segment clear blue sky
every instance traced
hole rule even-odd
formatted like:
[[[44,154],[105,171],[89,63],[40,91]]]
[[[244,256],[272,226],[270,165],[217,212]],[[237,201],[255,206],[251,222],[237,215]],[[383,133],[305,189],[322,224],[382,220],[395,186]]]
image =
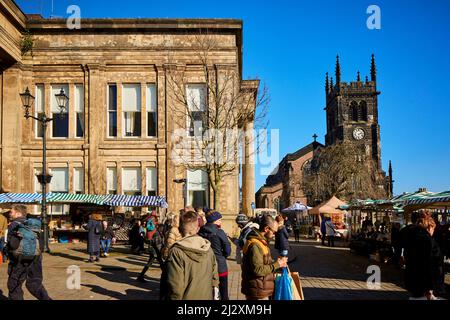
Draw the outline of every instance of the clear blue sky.
[[[450,0],[418,1],[405,0],[387,1],[376,0],[302,1],[213,1],[209,0],[185,1],[178,0],[168,1],[132,0],[118,2],[107,0],[55,0],[54,15],[67,17],[66,8],[73,4],[80,6],[82,17],[237,18],[244,20],[244,78],[257,76],[269,86],[272,99],[269,116],[270,128],[280,129],[280,158],[311,142],[313,133],[319,134],[319,141],[323,142],[326,129],[324,106],[324,76],[327,71],[334,72],[335,57],[338,52],[341,57],[343,81],[355,80],[358,68],[363,77],[369,72],[371,54],[375,52],[378,68],[379,106],[383,166],[386,171],[390,159],[393,163],[396,194],[425,187],[433,191],[450,190],[450,18]],[[25,12],[41,12],[46,17],[50,16],[51,0],[17,0]],[[381,30],[369,30],[366,26],[366,9],[371,3],[381,7]],[[257,167],[257,189],[264,183],[265,177],[260,175]]]

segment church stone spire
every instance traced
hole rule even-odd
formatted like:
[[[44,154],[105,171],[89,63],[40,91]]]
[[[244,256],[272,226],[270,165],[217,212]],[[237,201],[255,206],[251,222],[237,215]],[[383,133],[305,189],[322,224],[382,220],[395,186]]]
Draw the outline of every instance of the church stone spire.
[[[339,55],[337,55],[336,60],[336,68],[335,72],[336,78],[336,84],[339,85],[341,81],[341,71],[340,60]]]
[[[327,71],[326,76],[325,87],[326,93],[329,93],[330,89],[329,74]]]
[[[375,58],[374,54],[372,54],[371,63],[371,81],[376,82],[376,67]]]
[[[357,76],[357,82],[361,82],[361,79],[360,72],[358,69]]]

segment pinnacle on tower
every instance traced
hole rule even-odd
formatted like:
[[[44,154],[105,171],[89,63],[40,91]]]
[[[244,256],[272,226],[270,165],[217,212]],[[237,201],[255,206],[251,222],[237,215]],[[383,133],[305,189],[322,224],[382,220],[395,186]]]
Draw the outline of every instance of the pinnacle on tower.
[[[339,85],[341,81],[341,69],[339,55],[337,55],[336,60],[336,68],[335,72],[336,78],[336,84]]]
[[[361,79],[360,72],[358,69],[357,76],[357,82],[361,82]]]
[[[372,54],[371,63],[371,81],[376,82],[376,67],[375,58],[374,54]]]
[[[365,77],[365,82],[368,83],[369,81],[367,74]]]
[[[333,77],[331,77],[330,84],[330,90],[331,92],[334,88]]]
[[[330,90],[329,75],[327,71],[326,76],[326,78],[325,87],[326,92],[327,94]]]

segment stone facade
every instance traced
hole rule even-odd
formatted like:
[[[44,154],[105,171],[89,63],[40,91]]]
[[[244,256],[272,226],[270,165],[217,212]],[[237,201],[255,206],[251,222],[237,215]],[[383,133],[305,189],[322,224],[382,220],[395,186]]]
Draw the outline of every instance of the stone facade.
[[[42,166],[42,139],[36,136],[38,129],[34,120],[25,118],[19,94],[28,87],[33,95],[37,95],[37,86],[42,86],[44,94],[43,103],[46,114],[51,114],[52,89],[62,84],[69,87],[68,138],[52,138],[52,126],[47,129],[47,158],[48,168],[68,168],[68,193],[74,192],[74,168],[81,168],[84,175],[83,193],[107,194],[107,168],[116,168],[117,194],[122,192],[121,172],[123,168],[138,168],[141,173],[141,194],[147,194],[146,179],[147,168],[157,168],[157,195],[166,196],[170,211],[177,211],[184,206],[183,186],[172,181],[186,178],[186,168],[175,165],[171,158],[171,133],[175,128],[169,106],[171,102],[167,84],[167,69],[174,66],[183,71],[188,82],[196,83],[204,81],[198,71],[200,66],[193,39],[207,29],[209,37],[214,37],[218,46],[213,49],[211,64],[213,72],[219,68],[236,67],[242,79],[242,20],[225,19],[82,19],[80,30],[68,30],[64,19],[44,19],[37,16],[27,16],[10,0],[0,1],[1,11],[0,46],[1,156],[1,192],[35,192],[35,174]],[[148,84],[156,85],[157,121],[156,137],[147,136],[147,112],[141,112],[141,134],[136,137],[123,136],[122,102],[123,84],[136,84],[140,90],[141,111],[145,108]],[[219,209],[223,212],[225,229],[230,233],[234,227],[234,217],[239,211],[239,173],[236,169],[236,175],[224,178]],[[111,83],[117,86],[117,137],[108,137],[108,87]],[[76,136],[77,118],[74,107],[76,87],[83,91],[84,134],[80,138]],[[32,52],[20,55],[20,45],[21,35],[27,27],[35,40]],[[256,93],[259,82],[243,81],[243,86],[250,86]],[[246,186],[251,194],[243,198],[250,202],[254,196],[253,187]],[[243,183],[253,185],[254,174],[249,174]]]
[[[288,207],[298,201],[306,204],[308,200],[302,189],[303,170],[307,167],[308,163],[312,160],[315,151],[324,146],[315,141],[314,142],[302,148],[295,152],[284,157],[278,166],[275,172],[268,177],[264,186],[259,189],[256,195],[257,203],[257,208],[273,208],[279,211],[284,208]]]

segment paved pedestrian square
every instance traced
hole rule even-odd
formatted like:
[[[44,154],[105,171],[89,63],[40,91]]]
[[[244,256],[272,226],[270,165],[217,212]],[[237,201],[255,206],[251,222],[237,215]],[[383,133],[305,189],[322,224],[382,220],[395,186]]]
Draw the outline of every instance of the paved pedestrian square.
[[[137,282],[136,278],[149,257],[145,254],[139,256],[130,253],[128,246],[116,245],[109,257],[103,258],[97,263],[87,263],[86,244],[51,244],[52,254],[44,254],[44,283],[51,297],[58,300],[157,300],[159,296],[159,281],[161,272],[156,261],[147,273],[148,283]],[[290,264],[291,271],[298,271],[301,277],[305,300],[408,300],[408,293],[402,288],[402,271],[388,265],[380,265],[381,273],[381,288],[377,290],[370,290],[367,286],[367,267],[378,263],[350,252],[348,248],[342,247],[330,248],[321,246],[320,242],[316,242],[312,240],[302,240],[298,243],[291,241]],[[246,298],[240,293],[241,281],[240,265],[236,263],[234,251],[228,261],[229,269],[229,295],[232,300],[243,300]],[[71,266],[80,267],[81,281],[80,289],[69,289],[67,283],[70,276],[67,269]],[[0,290],[4,293],[0,296],[5,299],[7,295],[7,265],[3,264],[0,268]],[[25,289],[25,299],[34,299]]]

